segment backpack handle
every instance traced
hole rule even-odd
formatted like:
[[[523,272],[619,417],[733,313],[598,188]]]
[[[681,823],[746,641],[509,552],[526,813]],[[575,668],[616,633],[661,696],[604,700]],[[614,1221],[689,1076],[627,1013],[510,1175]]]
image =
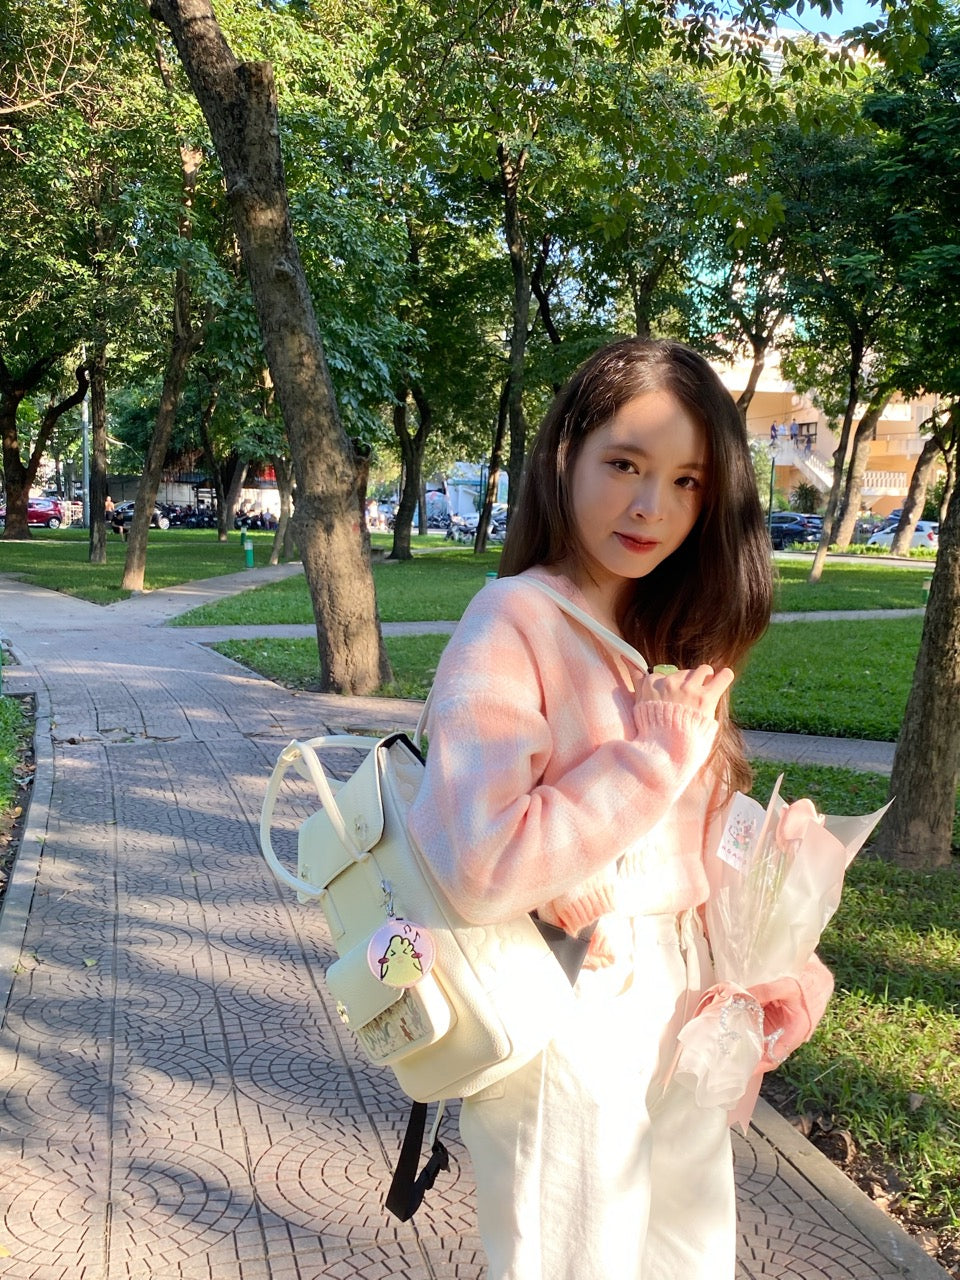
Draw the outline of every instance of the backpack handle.
[[[280,861],[272,845],[271,824],[281,785],[291,766],[305,780],[312,782],[335,833],[345,848],[359,858],[364,853],[345,823],[330,782],[317,755],[317,749],[330,746],[347,749],[376,750],[381,740],[357,735],[326,735],[303,741],[293,740],[281,752],[273,769],[262,806],[259,832],[262,853],[271,870],[280,881],[300,893],[313,897],[320,897],[326,891],[291,873]]]

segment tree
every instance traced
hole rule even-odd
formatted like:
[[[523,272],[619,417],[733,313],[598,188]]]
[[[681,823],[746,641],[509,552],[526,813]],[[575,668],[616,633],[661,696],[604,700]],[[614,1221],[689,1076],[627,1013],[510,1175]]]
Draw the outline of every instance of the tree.
[[[940,543],[925,615],[919,655],[897,743],[890,783],[890,793],[893,803],[878,832],[875,848],[879,855],[907,867],[947,866],[951,862],[954,818],[960,765],[960,551],[960,485],[954,489],[940,533]]]
[[[29,492],[36,480],[41,459],[59,421],[64,414],[81,403],[87,393],[89,382],[86,366],[78,366],[75,373],[76,388],[71,393],[63,394],[58,390],[52,391],[27,460],[22,459],[17,420],[20,405],[29,393],[39,388],[57,366],[56,360],[50,356],[19,372],[11,371],[0,354],[0,433],[7,500],[6,523],[3,536],[7,541],[30,537],[26,514]]]
[[[152,11],[167,25],[205,118],[222,166],[237,234],[256,305],[267,361],[289,436],[297,484],[296,526],[315,614],[323,688],[340,692],[367,693],[389,678],[389,666],[380,634],[372,578],[362,535],[356,488],[357,466],[353,451],[343,430],[291,221],[280,152],[280,129],[273,72],[269,63],[240,62],[226,41],[208,0],[156,0]]]
[[[842,138],[830,133],[787,130],[779,140],[779,167],[783,186],[788,252],[786,261],[795,327],[784,343],[784,364],[796,386],[807,390],[826,385],[824,408],[841,421],[832,483],[826,504],[823,530],[808,580],[819,581],[828,547],[837,536],[857,408],[865,400],[871,408],[860,428],[861,443],[872,433],[876,415],[893,390],[889,376],[890,350],[895,347],[899,311],[905,295],[897,249],[890,222],[890,203],[872,180],[878,156],[875,138],[857,133]]]
[[[159,486],[189,361],[203,340],[203,324],[193,316],[190,270],[185,261],[177,265],[174,278],[171,332],[163,381],[153,430],[136,496],[133,517],[128,533],[122,587],[135,592],[143,589],[148,537]],[[202,161],[202,153],[199,148],[181,142],[180,152],[183,204],[179,220],[179,235],[185,242],[191,235],[191,208],[196,187],[197,172]]]
[[[943,442],[935,424],[925,441],[912,474],[907,497],[904,503],[891,546],[891,556],[901,556],[907,554],[917,522],[923,516],[928,485],[936,463],[943,453]]]
[[[890,134],[891,143],[880,179],[902,194],[895,213],[899,230],[910,248],[903,272],[916,303],[921,338],[914,344],[916,383],[940,394],[950,406],[936,432],[952,447],[960,427],[960,378],[955,355],[960,333],[960,233],[955,216],[960,196],[960,160],[955,143],[960,127],[960,101],[956,92],[960,70],[960,17],[953,9],[930,37],[929,49],[918,70],[884,75],[867,107],[873,119]],[[960,490],[954,486],[940,529],[940,541],[926,611],[919,655],[898,740],[891,777],[892,806],[878,831],[877,848],[881,855],[906,866],[943,866],[950,862],[960,759]]]

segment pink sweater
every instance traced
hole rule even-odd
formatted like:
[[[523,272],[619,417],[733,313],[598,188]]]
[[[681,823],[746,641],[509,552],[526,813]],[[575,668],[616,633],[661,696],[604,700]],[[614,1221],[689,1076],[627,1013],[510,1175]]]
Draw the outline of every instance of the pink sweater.
[[[425,780],[410,816],[410,828],[444,889],[465,917],[482,924],[534,910],[573,933],[610,912],[622,916],[677,912],[701,904],[709,892],[702,861],[705,832],[717,781],[711,767],[704,768],[717,732],[717,722],[681,705],[640,702],[633,691],[632,667],[529,584],[525,574],[488,583],[471,603],[441,659],[428,721],[429,748]],[[617,928],[599,929],[592,950],[592,967],[615,961]],[[569,580],[532,569],[582,607],[588,606]]]

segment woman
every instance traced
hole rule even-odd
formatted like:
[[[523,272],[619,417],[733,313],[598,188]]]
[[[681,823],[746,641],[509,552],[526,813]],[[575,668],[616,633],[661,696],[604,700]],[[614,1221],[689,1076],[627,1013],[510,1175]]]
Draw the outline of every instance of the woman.
[[[708,893],[702,858],[711,823],[731,790],[748,788],[750,771],[727,705],[735,670],[768,623],[772,599],[769,546],[742,423],[734,403],[705,360],[679,343],[630,340],[613,343],[588,360],[556,398],[538,435],[503,552],[499,579],[476,595],[444,654],[433,689],[425,781],[411,813],[410,828],[452,901],[471,921],[493,923],[529,910],[572,934],[594,930],[576,990],[576,1015],[537,1058],[506,1081],[463,1101],[460,1129],[475,1168],[480,1228],[493,1280],[733,1280],[736,1214],[727,1114],[700,1110],[679,1082],[668,1083],[677,1034],[713,977],[698,912]],[[627,664],[531,585],[537,577],[665,668],[636,681]]]

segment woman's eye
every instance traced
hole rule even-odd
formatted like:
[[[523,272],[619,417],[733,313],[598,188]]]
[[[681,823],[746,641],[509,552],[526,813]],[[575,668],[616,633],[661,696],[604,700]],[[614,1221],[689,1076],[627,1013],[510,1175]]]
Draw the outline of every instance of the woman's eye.
[[[634,466],[632,462],[626,459],[621,459],[612,459],[610,465],[618,471],[626,473],[634,470]]]
[[[694,476],[685,476],[679,478],[676,482],[679,487],[692,490],[696,489],[700,487],[700,482],[698,478]]]

